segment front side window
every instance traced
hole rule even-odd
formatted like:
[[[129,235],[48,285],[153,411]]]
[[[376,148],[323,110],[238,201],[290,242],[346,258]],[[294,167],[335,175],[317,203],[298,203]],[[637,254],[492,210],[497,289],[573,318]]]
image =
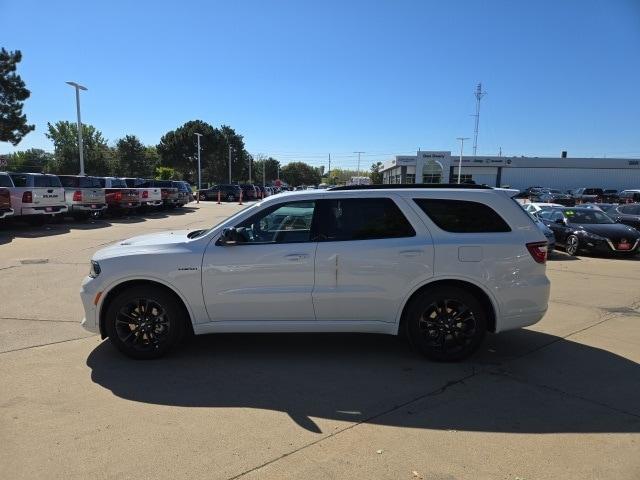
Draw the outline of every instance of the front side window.
[[[470,201],[443,199],[434,199],[418,198],[413,200],[427,216],[440,228],[445,231],[455,233],[475,233],[508,232],[512,230],[502,217],[490,207],[482,203]]]
[[[320,241],[343,241],[411,237],[417,234],[405,216],[392,199],[388,198],[354,198],[348,199],[323,200],[318,223]]]
[[[298,243],[312,241],[311,233],[316,201],[299,201],[285,203],[276,205],[257,213],[241,223],[236,227],[239,239],[237,243],[244,244]]]

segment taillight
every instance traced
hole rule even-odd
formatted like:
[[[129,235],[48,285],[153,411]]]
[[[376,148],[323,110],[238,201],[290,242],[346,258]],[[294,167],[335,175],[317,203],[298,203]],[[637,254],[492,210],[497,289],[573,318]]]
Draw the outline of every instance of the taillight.
[[[142,193],[142,198],[146,199],[147,198],[149,197],[149,192],[146,190],[145,189]]]
[[[23,194],[22,198],[22,202],[25,203],[32,203],[33,201],[32,191],[25,191]]]
[[[527,243],[526,246],[533,259],[538,263],[543,264],[546,262],[548,250],[547,246],[547,242],[534,242],[530,243]]]
[[[122,199],[122,193],[121,191],[117,191],[116,193],[115,191],[114,197],[115,201],[121,201]]]
[[[78,190],[73,193],[73,201],[76,202],[81,202],[82,200],[82,192]]]

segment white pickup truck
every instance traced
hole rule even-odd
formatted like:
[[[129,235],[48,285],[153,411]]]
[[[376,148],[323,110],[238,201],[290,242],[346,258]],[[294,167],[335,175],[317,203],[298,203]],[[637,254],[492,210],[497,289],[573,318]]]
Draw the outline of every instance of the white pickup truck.
[[[56,175],[33,173],[17,173],[9,172],[9,176],[12,182],[12,186],[8,187],[10,191],[12,208],[16,217],[20,216],[26,221],[34,225],[41,225],[47,222],[55,215],[67,213],[68,208],[65,202],[65,192],[59,179]]]
[[[141,208],[154,207],[161,207],[163,203],[162,199],[161,190],[160,188],[148,186],[142,186],[145,180],[140,178],[121,178],[126,182],[127,187],[137,189]]]
[[[107,207],[105,193],[98,179],[94,177],[74,175],[58,175],[59,178],[65,190],[65,199],[68,209],[68,214],[77,220],[86,220],[92,216],[96,216],[103,212]]]

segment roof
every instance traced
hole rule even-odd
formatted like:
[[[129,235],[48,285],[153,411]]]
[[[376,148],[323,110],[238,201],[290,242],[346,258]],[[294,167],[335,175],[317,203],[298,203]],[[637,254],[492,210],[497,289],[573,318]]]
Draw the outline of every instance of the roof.
[[[463,184],[387,184],[365,185],[356,185],[333,187],[326,190],[331,191],[356,190],[384,190],[407,189],[471,189],[476,190],[480,189],[484,190],[493,188],[485,185],[467,184],[461,183]]]

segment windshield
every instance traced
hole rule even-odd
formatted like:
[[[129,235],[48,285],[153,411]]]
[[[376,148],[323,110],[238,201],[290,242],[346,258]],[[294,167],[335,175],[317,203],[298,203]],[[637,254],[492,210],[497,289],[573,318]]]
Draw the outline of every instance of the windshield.
[[[602,212],[594,209],[592,210],[567,210],[563,212],[569,221],[570,223],[581,224],[611,224],[615,223],[612,219]]]

